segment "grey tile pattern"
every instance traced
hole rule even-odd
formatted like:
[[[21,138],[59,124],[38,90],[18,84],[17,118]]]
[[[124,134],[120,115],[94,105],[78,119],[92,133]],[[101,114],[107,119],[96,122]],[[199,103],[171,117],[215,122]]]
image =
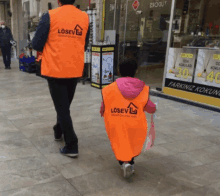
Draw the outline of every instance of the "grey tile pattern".
[[[104,121],[99,114],[101,99],[101,94],[99,89],[92,88],[89,84],[84,85],[79,84],[71,107],[71,111],[74,127],[79,139],[79,156],[76,160],[59,155],[59,147],[65,145],[63,141],[55,142],[52,128],[56,121],[56,113],[51,99],[46,81],[32,74],[23,73],[18,71],[18,66],[14,63],[11,70],[4,70],[1,58],[0,60],[0,168],[0,196],[75,196],[131,196],[135,195],[142,196],[171,196],[215,196],[220,195],[220,128],[219,114],[191,106],[151,96],[152,101],[159,102],[157,116],[155,120],[156,130],[156,137],[155,146],[135,159],[135,175],[129,180],[124,179],[119,165],[112,151],[111,146],[105,131]],[[159,79],[151,86],[158,86]],[[147,114],[148,120],[151,115]]]

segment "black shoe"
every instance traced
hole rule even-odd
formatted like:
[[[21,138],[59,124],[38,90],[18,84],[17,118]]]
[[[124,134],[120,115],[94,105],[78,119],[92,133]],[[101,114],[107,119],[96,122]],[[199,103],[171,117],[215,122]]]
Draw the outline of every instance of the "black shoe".
[[[8,67],[5,67],[5,69],[8,69]]]
[[[54,128],[54,135],[55,141],[60,141],[62,138],[62,131],[60,127],[61,126],[54,125],[53,130]]]
[[[8,69],[11,69],[11,67],[8,67]]]
[[[77,157],[78,155],[78,150],[70,150],[65,147],[67,146],[62,147],[64,148],[60,148],[60,153],[63,155],[68,156],[74,158],[72,157]]]

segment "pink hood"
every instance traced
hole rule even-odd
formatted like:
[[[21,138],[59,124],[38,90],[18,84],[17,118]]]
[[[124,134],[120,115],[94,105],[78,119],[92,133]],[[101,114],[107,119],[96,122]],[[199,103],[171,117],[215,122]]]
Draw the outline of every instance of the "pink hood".
[[[143,89],[145,85],[146,84],[142,81],[136,78],[126,77],[122,77],[124,78],[120,78],[116,80],[118,87],[122,94],[125,98],[133,99],[137,97]]]

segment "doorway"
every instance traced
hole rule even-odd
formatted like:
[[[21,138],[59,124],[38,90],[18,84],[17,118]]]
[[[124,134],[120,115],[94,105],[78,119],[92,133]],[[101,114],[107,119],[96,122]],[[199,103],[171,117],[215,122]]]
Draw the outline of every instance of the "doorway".
[[[136,1],[134,0],[117,0],[116,19],[116,31],[119,36],[118,41],[118,63],[130,58],[135,58],[138,64],[138,72],[136,75],[136,77],[144,81],[148,85],[153,88],[162,88],[163,76],[165,64],[166,53],[168,34],[169,24],[170,18],[171,4],[172,0],[149,0],[151,1],[141,0]]]

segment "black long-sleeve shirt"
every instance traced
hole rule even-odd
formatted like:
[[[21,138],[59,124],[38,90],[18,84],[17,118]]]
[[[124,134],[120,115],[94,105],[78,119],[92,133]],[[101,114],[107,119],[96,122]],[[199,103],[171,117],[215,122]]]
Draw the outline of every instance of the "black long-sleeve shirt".
[[[10,28],[6,27],[7,28],[2,29],[4,28],[0,28],[0,47],[5,47],[3,46],[11,45],[10,42],[12,39],[13,41],[13,36],[11,32]]]

